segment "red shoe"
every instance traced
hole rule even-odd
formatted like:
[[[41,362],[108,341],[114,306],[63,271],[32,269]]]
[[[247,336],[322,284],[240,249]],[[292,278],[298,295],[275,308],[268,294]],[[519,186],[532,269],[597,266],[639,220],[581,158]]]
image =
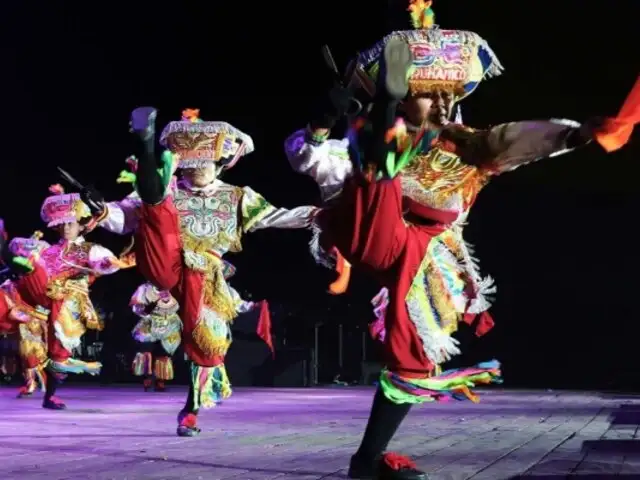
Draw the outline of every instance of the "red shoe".
[[[181,437],[193,437],[199,435],[202,431],[196,426],[197,422],[197,416],[192,413],[185,413],[181,412],[178,416],[178,420],[179,424],[177,430],[177,435]]]
[[[56,410],[63,410],[67,408],[65,404],[59,399],[57,397],[53,396],[48,399],[46,397],[43,403],[43,408],[47,409]]]
[[[146,392],[150,390],[152,386],[152,379],[148,378],[145,378],[143,381],[143,385],[145,393]]]

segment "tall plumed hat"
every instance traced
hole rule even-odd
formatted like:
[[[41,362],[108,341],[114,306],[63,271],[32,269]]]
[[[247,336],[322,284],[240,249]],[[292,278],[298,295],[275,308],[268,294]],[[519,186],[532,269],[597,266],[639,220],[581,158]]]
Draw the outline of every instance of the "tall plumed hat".
[[[199,117],[199,109],[188,109],[183,111],[182,120],[170,122],[163,131],[160,138],[160,143],[174,154],[178,160],[178,168],[200,168],[215,163],[226,169],[231,168],[243,156],[254,151],[254,145],[251,137],[226,122],[214,121],[202,121]]]
[[[49,187],[49,191],[54,194],[46,198],[41,207],[41,219],[46,222],[48,227],[52,227],[66,223],[79,222],[91,218],[91,213],[89,208],[81,199],[79,193],[74,193],[66,194],[62,186],[58,184]]]
[[[458,101],[471,94],[483,79],[501,74],[503,68],[496,56],[484,39],[474,32],[459,30],[444,30],[434,24],[434,14],[431,8],[432,1],[418,0],[410,0],[409,9],[413,30],[393,31],[372,47],[359,55],[357,61],[356,80],[371,93],[378,73],[380,56],[387,42],[392,38],[400,37],[408,43],[414,57],[414,64],[409,83],[410,92],[413,96],[438,90],[451,92]]]

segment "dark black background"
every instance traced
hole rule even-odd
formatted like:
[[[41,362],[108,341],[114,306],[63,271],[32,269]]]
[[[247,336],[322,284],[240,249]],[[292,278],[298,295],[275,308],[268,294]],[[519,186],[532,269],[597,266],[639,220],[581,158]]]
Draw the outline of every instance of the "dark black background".
[[[130,109],[146,103],[158,107],[160,125],[178,118],[183,107],[200,107],[203,119],[228,121],[253,136],[257,150],[225,175],[228,182],[252,186],[276,205],[290,207],[318,200],[314,183],[291,172],[283,152],[284,137],[306,124],[312,104],[329,84],[319,48],[328,42],[339,64],[405,20],[404,2],[342,1],[318,2],[234,2],[205,7],[203,2],[121,2],[5,2],[0,17],[2,159],[0,209],[11,235],[27,235],[40,226],[39,209],[49,184],[57,182],[55,167],[60,164],[86,183],[93,182],[109,199],[122,197],[130,190],[114,182],[129,151],[127,125]],[[465,235],[476,247],[484,271],[494,276],[500,289],[493,312],[498,326],[483,340],[461,333],[466,352],[458,364],[495,357],[503,361],[508,386],[636,387],[639,255],[637,241],[639,151],[637,143],[609,156],[594,146],[560,158],[543,161],[494,180],[475,205]],[[434,5],[437,21],[444,28],[471,29],[488,40],[507,70],[502,77],[485,82],[462,106],[466,124],[481,127],[505,121],[557,117],[583,120],[593,115],[614,114],[639,72],[634,2],[619,0],[589,6],[585,1],[481,2],[439,0]],[[313,264],[307,252],[308,232],[260,232],[246,239],[244,253],[231,259],[239,268],[235,285],[259,298],[269,298],[278,312],[276,321],[299,337],[317,320],[363,323],[369,319],[368,301],[375,288],[356,275],[348,295],[335,299],[323,293],[330,274]],[[140,279],[131,271],[96,283],[96,297],[118,313],[107,337],[112,343],[126,338],[134,320],[125,315],[128,298]],[[129,240],[98,231],[92,239],[119,251]],[[325,347],[326,359],[338,348],[332,339]],[[352,355],[359,347],[354,340],[346,347]]]

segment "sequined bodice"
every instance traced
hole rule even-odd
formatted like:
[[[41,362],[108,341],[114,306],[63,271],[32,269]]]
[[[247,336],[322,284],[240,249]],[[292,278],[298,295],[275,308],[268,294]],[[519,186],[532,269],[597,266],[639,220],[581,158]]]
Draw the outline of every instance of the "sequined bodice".
[[[92,245],[90,242],[84,242],[79,244],[63,242],[51,246],[42,251],[40,255],[41,259],[44,264],[50,279],[57,279],[63,277],[69,279],[77,279],[84,276],[88,279],[88,275],[89,261],[89,255]]]
[[[403,194],[430,207],[441,209],[454,209],[464,213],[470,208],[480,190],[486,185],[488,178],[486,174],[474,166],[465,164],[461,160],[459,156],[435,147],[427,153],[416,157],[403,173]]]
[[[174,203],[179,215],[181,232],[185,249],[192,250],[202,249],[215,251],[218,255],[222,255],[229,251],[240,251],[239,207],[242,196],[242,189],[231,185],[221,184],[214,192],[206,194],[179,188],[174,192]],[[193,248],[196,244],[200,248]]]

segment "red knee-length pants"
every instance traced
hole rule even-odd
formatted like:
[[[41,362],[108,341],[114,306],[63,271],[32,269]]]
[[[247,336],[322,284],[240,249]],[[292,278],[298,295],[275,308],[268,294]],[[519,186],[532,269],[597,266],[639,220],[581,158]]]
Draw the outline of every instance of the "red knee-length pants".
[[[137,231],[135,244],[137,265],[146,279],[160,289],[169,291],[180,304],[180,314],[183,324],[182,339],[186,354],[195,364],[206,367],[213,367],[224,363],[224,356],[205,354],[194,341],[192,335],[197,323],[201,307],[203,286],[205,278],[203,274],[188,268],[184,264],[182,254],[182,245],[177,211],[171,198],[167,198],[157,205],[143,205],[139,227]]]
[[[321,214],[319,221],[326,236],[325,240],[336,247],[353,266],[371,272],[389,291],[389,304],[385,320],[386,336],[384,346],[386,366],[390,371],[409,378],[420,378],[429,374],[434,366],[425,354],[421,340],[410,317],[405,299],[424,257],[431,239],[444,231],[445,226],[419,226],[407,225],[403,219],[402,192],[399,179],[374,181],[360,175],[353,178],[346,184],[339,203]]]
[[[16,288],[22,300],[33,308],[39,305],[50,310],[47,323],[47,337],[48,357],[55,362],[63,362],[71,357],[72,353],[64,348],[64,347],[55,335],[54,324],[55,320],[58,316],[64,300],[54,300],[47,296],[48,276],[44,267],[36,263],[35,268],[33,272],[22,277],[16,282]]]

